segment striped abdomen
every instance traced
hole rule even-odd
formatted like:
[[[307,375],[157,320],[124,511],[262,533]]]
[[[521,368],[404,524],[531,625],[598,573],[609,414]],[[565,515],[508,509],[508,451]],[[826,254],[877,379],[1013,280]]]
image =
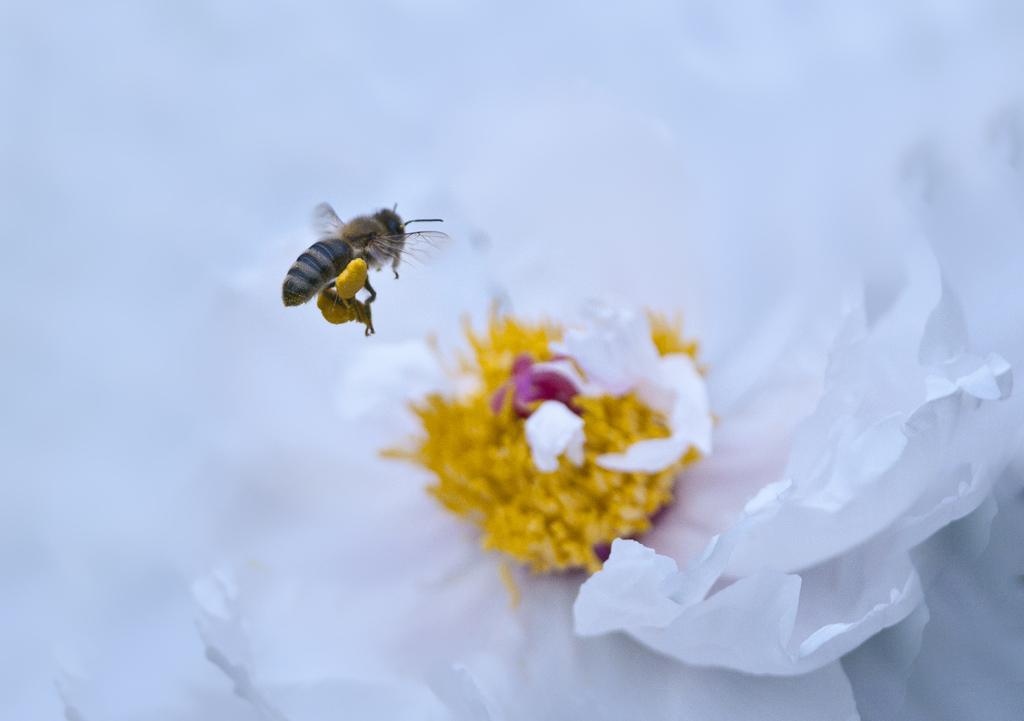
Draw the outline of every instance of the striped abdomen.
[[[327,238],[316,243],[300,255],[297,260],[289,270],[283,283],[282,296],[285,306],[299,305],[313,298],[347,267],[354,257],[351,248],[342,238]]]

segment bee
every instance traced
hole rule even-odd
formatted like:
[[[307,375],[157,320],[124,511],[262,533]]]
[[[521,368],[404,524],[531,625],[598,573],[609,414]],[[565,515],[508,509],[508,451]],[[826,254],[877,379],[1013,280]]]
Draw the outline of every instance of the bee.
[[[325,294],[333,301],[337,299],[331,288],[340,274],[356,259],[362,259],[368,268],[380,270],[389,264],[398,279],[398,267],[404,258],[417,257],[419,252],[448,239],[446,234],[434,231],[406,232],[405,225],[417,222],[443,222],[439,219],[419,219],[403,221],[396,212],[397,208],[379,210],[371,215],[358,216],[347,223],[342,222],[328,203],[322,203],[316,211],[321,238],[301,254],[288,271],[282,286],[282,298],[285,306],[301,305],[319,294]],[[366,335],[373,333],[369,304],[377,297],[368,277],[363,287],[370,295],[365,302],[349,301],[361,306],[365,313]]]

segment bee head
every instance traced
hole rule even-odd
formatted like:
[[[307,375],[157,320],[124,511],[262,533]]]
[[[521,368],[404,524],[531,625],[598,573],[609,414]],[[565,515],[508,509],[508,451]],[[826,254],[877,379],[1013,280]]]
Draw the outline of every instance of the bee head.
[[[404,233],[404,225],[399,215],[395,211],[384,208],[380,210],[375,214],[375,218],[386,228],[391,235],[398,235]]]

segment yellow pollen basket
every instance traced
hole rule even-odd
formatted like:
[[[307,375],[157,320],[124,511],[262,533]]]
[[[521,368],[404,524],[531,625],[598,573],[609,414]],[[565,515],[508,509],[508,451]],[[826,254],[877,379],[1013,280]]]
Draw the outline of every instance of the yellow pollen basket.
[[[357,321],[372,329],[369,310],[366,304],[355,299],[355,295],[364,285],[368,275],[366,262],[362,259],[358,258],[351,261],[335,282],[335,288],[327,288],[318,295],[317,305],[325,319],[332,324],[341,324],[352,321]]]
[[[385,456],[413,461],[436,473],[437,481],[427,489],[449,510],[481,527],[483,547],[500,551],[536,572],[554,572],[572,569],[599,570],[603,562],[595,550],[619,538],[636,536],[650,529],[652,515],[673,501],[673,484],[680,469],[700,456],[692,447],[676,464],[658,473],[623,473],[598,467],[595,459],[602,454],[621,452],[636,441],[670,436],[667,422],[661,414],[647,407],[635,395],[591,397],[576,395],[573,402],[581,409],[584,423],[584,463],[577,467],[562,457],[558,470],[546,474],[535,467],[525,435],[525,421],[512,408],[512,392],[506,393],[503,406],[497,414],[490,405],[496,390],[509,380],[514,358],[524,352],[541,362],[552,359],[548,344],[561,338],[562,328],[552,323],[529,323],[492,314],[486,331],[478,336],[467,326],[466,333],[474,354],[461,360],[462,371],[475,375],[481,382],[475,394],[454,399],[433,393],[411,407],[422,423],[424,433],[407,448],[386,450]],[[696,344],[683,342],[680,327],[666,322],[660,326],[669,352],[696,353]]]
[[[368,276],[368,271],[366,263],[363,259],[357,258],[352,260],[336,280],[336,292],[338,296],[344,299],[348,299],[354,297],[359,290],[364,286]]]

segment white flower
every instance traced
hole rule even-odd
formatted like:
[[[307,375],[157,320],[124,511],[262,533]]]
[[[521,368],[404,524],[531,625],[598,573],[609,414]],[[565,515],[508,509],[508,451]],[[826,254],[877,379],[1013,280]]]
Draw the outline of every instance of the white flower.
[[[302,721],[339,708],[377,718],[478,719],[655,718],[665,715],[735,715],[773,719],[849,719],[856,716],[849,687],[838,662],[810,674],[796,684],[776,679],[751,677],[725,670],[692,668],[648,651],[617,635],[584,639],[573,632],[572,606],[581,578],[570,576],[537,576],[518,570],[510,571],[523,600],[513,609],[500,558],[481,550],[472,530],[440,508],[422,489],[427,479],[412,469],[371,460],[374,447],[401,415],[402,403],[368,408],[353,393],[379,394],[386,387],[389,398],[421,392],[438,378],[437,360],[421,343],[376,343],[351,363],[342,382],[345,409],[365,408],[331,427],[351,454],[346,466],[333,465],[331,500],[283,535],[267,538],[256,558],[222,562],[193,583],[207,657],[229,678],[237,694],[266,718]],[[369,383],[367,367],[400,369]],[[562,422],[576,414],[551,401]],[[597,391],[583,362],[589,391]],[[569,455],[576,439],[569,439],[564,452]]]

